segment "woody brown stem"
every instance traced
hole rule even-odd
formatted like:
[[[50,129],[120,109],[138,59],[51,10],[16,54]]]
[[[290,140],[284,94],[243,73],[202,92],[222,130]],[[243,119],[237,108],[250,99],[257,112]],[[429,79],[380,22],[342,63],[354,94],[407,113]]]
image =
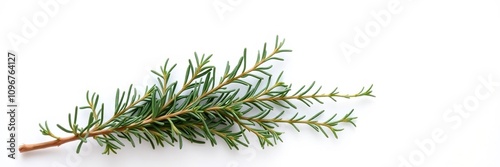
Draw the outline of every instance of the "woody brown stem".
[[[66,143],[76,140],[80,139],[79,138],[78,136],[74,135],[75,136],[62,137],[58,139],[50,141],[40,143],[30,144],[24,144],[19,147],[19,152],[23,153],[26,152],[52,147],[59,146]],[[91,132],[90,131],[88,137],[91,137],[99,135],[108,134],[114,131],[110,129],[105,129],[103,130],[102,130]]]

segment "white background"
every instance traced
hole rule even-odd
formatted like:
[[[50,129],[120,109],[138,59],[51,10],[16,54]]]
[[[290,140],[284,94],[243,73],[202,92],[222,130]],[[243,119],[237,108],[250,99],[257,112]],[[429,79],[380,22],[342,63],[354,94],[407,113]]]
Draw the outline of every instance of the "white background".
[[[176,71],[179,78],[183,76],[187,60],[193,57],[193,52],[213,54],[212,64],[222,68],[227,61],[235,62],[246,46],[251,56],[255,55],[264,42],[272,43],[276,35],[287,39],[285,48],[293,49],[292,53],[284,54],[285,62],[276,64],[276,73],[285,70],[283,81],[297,85],[308,84],[315,81],[327,90],[338,86],[341,92],[354,93],[362,87],[374,84],[375,98],[363,98],[333,102],[311,108],[302,107],[301,112],[310,113],[325,109],[328,115],[347,112],[354,107],[358,128],[347,127],[339,135],[339,139],[326,138],[307,127],[298,133],[285,126],[284,142],[262,150],[254,139],[252,145],[239,151],[229,149],[222,142],[215,147],[185,143],[182,151],[174,146],[153,150],[147,142],[135,148],[128,145],[115,155],[101,155],[102,149],[94,141],[84,147],[83,154],[75,155],[76,142],[40,151],[18,155],[16,160],[7,159],[4,150],[2,163],[13,166],[126,166],[160,165],[167,166],[316,166],[419,166],[500,166],[500,135],[499,130],[500,70],[498,57],[500,53],[500,2],[495,0],[457,1],[405,0],[309,1],[305,2],[275,1],[224,0],[166,2],[85,1],[70,0],[66,2],[49,0],[24,1],[0,1],[1,51],[5,56],[8,50],[15,50],[18,55],[18,144],[41,142],[51,139],[38,133],[38,124],[47,120],[54,131],[57,123],[65,124],[67,114],[77,105],[84,105],[86,90],[98,92],[111,108],[116,88],[125,88],[130,84],[144,86],[152,80],[149,70],[160,66],[168,58],[179,65]],[[379,21],[371,14],[389,11],[395,3],[397,10],[390,14],[390,20]],[[36,31],[29,35],[23,34],[24,26],[33,23],[33,16],[39,16]],[[353,42],[368,27],[371,34],[362,46]],[[357,47],[359,52],[349,56],[342,52],[342,43]],[[56,2],[58,7],[48,13],[37,3]],[[488,90],[478,78],[490,79],[497,84]],[[6,119],[0,120],[2,139],[7,138]],[[8,39],[14,36],[25,38],[24,43],[16,44]],[[457,107],[473,107],[460,116]],[[434,133],[442,133],[438,139],[433,139]],[[417,143],[426,143],[422,149]]]

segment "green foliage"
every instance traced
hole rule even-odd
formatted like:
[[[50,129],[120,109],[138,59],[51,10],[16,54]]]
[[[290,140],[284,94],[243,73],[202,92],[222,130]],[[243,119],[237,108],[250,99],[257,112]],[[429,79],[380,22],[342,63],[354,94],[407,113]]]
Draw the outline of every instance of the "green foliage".
[[[308,118],[298,113],[291,117],[286,117],[284,113],[297,108],[296,101],[309,106],[315,102],[323,104],[322,98],[330,98],[336,102],[336,98],[349,98],[365,96],[372,96],[372,87],[364,88],[356,94],[339,94],[336,89],[327,93],[320,93],[322,87],[316,87],[314,82],[310,85],[301,87],[293,92],[291,86],[280,81],[282,73],[275,77],[269,72],[273,68],[272,61],[284,61],[278,54],[292,51],[283,48],[284,40],[280,42],[277,36],[272,50],[268,51],[266,43],[258,54],[253,64],[248,63],[246,49],[235,65],[227,64],[221,77],[216,76],[216,67],[208,65],[212,55],[199,55],[195,53],[194,60],[189,60],[182,85],[177,81],[172,81],[170,77],[176,65],[170,65],[168,60],[156,71],[151,72],[157,76],[158,83],[146,89],[143,95],[138,94],[136,89],[132,85],[125,91],[117,90],[115,100],[113,116],[105,121],[104,114],[104,103],[99,103],[99,95],[87,92],[87,106],[76,108],[73,115],[68,114],[68,125],[57,124],[58,128],[79,138],[80,142],[77,148],[77,153],[90,136],[94,138],[104,149],[105,154],[114,153],[125,145],[122,141],[128,141],[133,146],[144,141],[148,142],[152,148],[177,145],[182,148],[183,142],[202,143],[208,142],[213,146],[221,142],[215,139],[220,138],[231,148],[239,149],[240,146],[248,146],[249,142],[247,135],[252,134],[257,137],[262,147],[275,145],[278,141],[282,141],[281,136],[283,132],[276,130],[279,124],[288,124],[300,131],[297,125],[304,124],[328,137],[331,132],[337,139],[337,132],[341,131],[337,124],[346,123],[354,125],[352,111],[337,120],[335,114],[325,121],[318,121],[318,117],[325,113],[321,111]],[[78,110],[90,110],[87,120],[87,125],[77,125]],[[50,136],[60,139],[52,134],[46,123],[40,126],[42,134]],[[276,112],[276,108],[284,110]]]

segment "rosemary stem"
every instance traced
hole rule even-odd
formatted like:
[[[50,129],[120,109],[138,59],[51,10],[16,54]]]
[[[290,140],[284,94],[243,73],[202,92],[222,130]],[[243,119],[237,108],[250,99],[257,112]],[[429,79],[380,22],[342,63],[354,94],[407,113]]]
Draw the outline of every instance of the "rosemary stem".
[[[65,137],[61,137],[58,139],[53,140],[39,143],[29,144],[24,144],[19,147],[19,152],[23,153],[26,152],[42,149],[52,147],[59,146],[66,143],[77,140],[79,140],[79,137],[75,135],[71,136]],[[90,137],[107,134],[108,134],[114,131],[111,129],[105,129],[103,130],[95,131],[91,132],[87,132],[89,133],[88,137]]]

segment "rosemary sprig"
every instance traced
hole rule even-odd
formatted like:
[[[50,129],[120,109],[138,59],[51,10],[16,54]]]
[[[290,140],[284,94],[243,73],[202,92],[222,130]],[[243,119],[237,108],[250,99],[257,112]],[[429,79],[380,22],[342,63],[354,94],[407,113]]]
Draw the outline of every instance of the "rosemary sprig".
[[[323,104],[322,98],[330,98],[336,102],[336,98],[351,98],[365,96],[372,96],[372,86],[361,89],[357,94],[340,94],[336,89],[327,93],[321,93],[321,87],[316,87],[314,82],[308,86],[303,86],[292,92],[292,86],[281,82],[282,72],[275,79],[270,72],[273,66],[271,61],[284,61],[278,54],[292,51],[287,49],[282,49],[284,42],[277,37],[272,51],[268,52],[266,43],[258,54],[254,64],[247,62],[247,52],[245,48],[243,55],[233,67],[228,62],[222,76],[216,77],[216,67],[208,65],[212,55],[204,55],[200,56],[195,53],[194,59],[189,61],[182,84],[177,81],[171,81],[170,77],[176,65],[169,65],[168,59],[159,71],[151,71],[157,77],[158,83],[146,89],[144,95],[139,95],[132,85],[125,91],[117,90],[115,100],[113,116],[105,121],[104,114],[104,103],[99,103],[99,95],[87,92],[86,98],[88,105],[81,107],[76,107],[73,115],[68,114],[68,126],[57,124],[58,128],[71,135],[67,137],[59,137],[53,134],[46,123],[40,126],[42,134],[52,137],[56,140],[35,144],[24,144],[19,149],[20,153],[59,145],[76,140],[80,141],[76,149],[79,153],[82,144],[87,142],[88,137],[94,138],[104,149],[104,154],[114,153],[126,144],[121,141],[129,141],[132,146],[143,141],[149,142],[153,149],[159,146],[163,147],[167,144],[173,146],[177,143],[181,149],[184,140],[194,143],[204,143],[209,142],[212,146],[217,144],[216,137],[222,138],[229,147],[237,149],[241,146],[246,146],[250,143],[246,135],[253,134],[257,137],[262,147],[275,145],[281,138],[282,132],[275,130],[281,124],[289,124],[299,131],[297,125],[302,124],[307,125],[328,137],[328,130],[337,138],[337,132],[342,131],[337,126],[341,123],[348,123],[356,126],[353,121],[356,117],[351,116],[353,110],[338,120],[335,114],[325,121],[318,121],[317,118],[325,112],[321,111],[308,118],[298,113],[291,117],[286,118],[285,113],[290,110],[297,109],[295,102],[301,102],[308,106],[315,102]],[[90,110],[86,125],[77,125],[78,111],[83,109]],[[275,112],[276,106],[285,109],[274,116],[269,116],[271,112]]]

